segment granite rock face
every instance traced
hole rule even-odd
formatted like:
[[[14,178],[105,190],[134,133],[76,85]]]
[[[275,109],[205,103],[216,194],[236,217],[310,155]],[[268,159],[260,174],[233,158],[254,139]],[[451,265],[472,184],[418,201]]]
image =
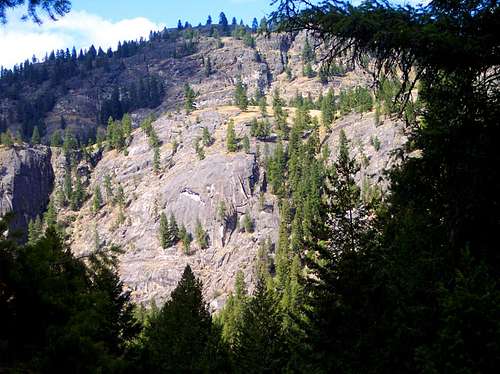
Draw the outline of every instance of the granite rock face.
[[[54,175],[51,164],[51,152],[50,148],[43,146],[32,147],[22,146],[17,146],[6,148],[0,146],[0,217],[9,212],[13,212],[14,216],[11,226],[14,229],[26,229],[29,221],[44,212],[53,188]]]
[[[303,76],[302,50],[307,35],[303,34],[257,36],[255,48],[246,47],[241,39],[222,37],[222,47],[216,46],[215,39],[201,36],[195,53],[173,59],[170,52],[171,42],[163,41],[147,49],[144,55],[127,58],[116,79],[125,84],[147,72],[157,74],[165,83],[166,97],[156,109],[141,109],[131,114],[135,129],[125,152],[91,150],[90,158],[75,153],[73,170],[78,173],[89,198],[78,212],[62,207],[58,219],[66,228],[68,243],[75,254],[80,255],[112,244],[119,245],[124,251],[120,258],[120,276],[136,301],[147,304],[152,300],[162,304],[176,285],[187,263],[203,281],[205,298],[214,310],[220,309],[229,293],[233,290],[236,273],[241,269],[251,292],[255,279],[254,267],[259,244],[268,239],[276,246],[279,222],[278,204],[275,196],[266,191],[265,161],[276,145],[275,134],[265,141],[250,137],[250,122],[262,117],[259,108],[251,106],[244,112],[233,106],[235,82],[240,79],[244,82],[251,98],[258,89],[267,99],[268,119],[273,123],[271,103],[274,89],[278,89],[285,102],[289,125],[293,123],[295,108],[286,106],[299,92],[315,100],[332,88],[337,96],[341,90],[351,87],[371,85],[371,75],[358,68],[349,69],[345,75],[332,77],[328,82],[321,82],[319,77],[309,78]],[[0,148],[0,214],[15,210],[17,227],[25,227],[28,220],[43,212],[53,185],[60,186],[70,165],[68,159],[60,149],[16,147],[10,149]],[[340,130],[344,130],[350,142],[351,153],[362,166],[355,179],[362,187],[378,185],[382,191],[388,187],[382,173],[397,162],[392,151],[406,143],[403,125],[384,117],[377,124],[372,113],[350,114],[336,119],[329,129],[322,126],[320,130],[321,143],[329,145],[332,161],[337,155]],[[80,86],[71,81],[73,89],[57,101],[55,108],[46,119],[49,134],[56,128],[61,114],[72,119],[67,125],[78,135],[94,128],[92,106],[92,84]],[[202,249],[193,241],[187,254],[181,244],[162,249],[158,235],[161,212],[175,216],[178,225],[184,225],[194,239],[196,222],[200,222],[208,237],[208,248]],[[160,171],[153,171],[153,150],[145,133],[138,126],[142,119],[153,112],[156,116],[153,126],[160,141]],[[249,137],[251,150],[228,153],[225,145],[228,122],[233,120],[237,138]],[[196,91],[195,112],[188,114],[181,110],[184,100],[183,89],[186,82]],[[201,138],[204,127],[211,133],[213,144],[204,148],[204,158],[196,153],[195,144]],[[92,210],[92,193],[97,185],[101,190],[104,204],[96,214]],[[245,213],[253,219],[255,229],[250,233],[244,232],[242,222]],[[123,188],[125,201],[122,207],[114,202],[118,189]],[[96,82],[106,82],[107,74],[96,72]],[[310,110],[311,116],[321,118],[320,110]],[[208,75],[204,66],[210,58],[211,70]],[[104,180],[110,178],[111,191],[105,188]],[[319,63],[313,63],[313,69],[318,72]],[[269,257],[275,256],[272,248]]]
[[[104,205],[96,216],[91,212],[89,200],[77,215],[72,227],[72,248],[78,255],[95,249],[96,236],[102,245],[114,243],[121,246],[126,252],[121,256],[120,269],[121,277],[138,302],[147,302],[153,299],[160,303],[167,297],[179,280],[185,265],[189,263],[198,276],[203,279],[205,296],[214,309],[218,309],[232,289],[235,276],[238,270],[242,269],[249,285],[254,284],[254,264],[259,242],[269,238],[275,242],[279,219],[275,198],[265,194],[265,210],[259,198],[262,180],[262,168],[253,152],[248,154],[242,152],[230,153],[226,152],[225,137],[227,119],[239,111],[199,111],[193,116],[178,115],[161,117],[153,124],[161,143],[161,172],[154,173],[152,164],[153,152],[150,148],[147,136],[139,129],[135,131],[126,157],[124,153],[107,152],[92,172],[90,189],[99,184],[104,196]],[[178,225],[184,225],[194,238],[196,221],[200,221],[208,236],[209,247],[202,250],[194,240],[187,254],[181,244],[165,249],[161,248],[159,238],[159,216],[163,212],[169,217],[173,213]],[[112,201],[103,188],[104,177],[110,175],[114,192],[120,184],[125,191],[126,202],[122,212]],[[200,160],[196,154],[193,143],[201,135],[203,126],[208,128],[215,142],[205,149],[205,158]],[[244,233],[239,222],[247,212],[255,222],[254,233]],[[235,126],[238,133],[247,131],[245,123],[238,121]],[[174,154],[172,144],[175,140],[180,145]],[[226,208],[224,214],[219,213],[221,204]]]

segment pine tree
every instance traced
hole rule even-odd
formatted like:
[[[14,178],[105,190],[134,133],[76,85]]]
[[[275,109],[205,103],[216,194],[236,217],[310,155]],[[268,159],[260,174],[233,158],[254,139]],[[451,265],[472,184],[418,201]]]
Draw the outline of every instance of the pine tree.
[[[185,254],[189,254],[191,241],[192,241],[190,233],[189,233],[183,223],[180,227],[179,230],[179,238],[182,243]]]
[[[34,220],[30,220],[28,226],[28,244],[32,245],[36,244],[39,239],[43,236],[43,225],[42,221],[38,215]]]
[[[315,74],[311,64],[312,63],[308,62],[304,65],[303,70],[303,76],[309,78],[313,78]]]
[[[169,223],[167,218],[164,212],[162,212],[160,216],[159,231],[159,238],[161,247],[164,249],[168,248],[168,247],[173,244],[169,242]]]
[[[226,220],[226,215],[227,211],[225,203],[222,199],[219,203],[217,211],[217,215],[220,222],[224,222],[225,218]]]
[[[220,314],[220,319],[223,325],[222,334],[223,338],[230,346],[234,347],[240,329],[243,322],[242,320],[245,307],[248,300],[248,295],[243,272],[239,269],[236,274],[235,281],[234,292],[231,292],[223,309]]]
[[[244,214],[243,219],[243,226],[246,233],[252,233],[254,230],[254,224],[253,220],[250,215],[250,212],[248,211]]]
[[[238,148],[235,130],[234,127],[234,122],[231,120],[228,124],[227,128],[226,141],[226,146],[228,151],[231,152],[236,152]]]
[[[44,214],[44,223],[47,228],[51,228],[56,227],[57,223],[57,212],[53,200],[51,199],[48,204],[46,212]]]
[[[92,202],[92,211],[95,215],[100,209],[102,204],[102,197],[99,185],[96,185],[94,189],[94,192]]]
[[[64,200],[64,204],[66,204],[70,202],[72,198],[73,190],[72,180],[71,176],[71,172],[69,170],[65,173],[63,182]]]
[[[302,60],[304,64],[307,64],[315,61],[315,53],[312,47],[309,42],[309,38],[306,38],[302,51]]]
[[[285,175],[287,163],[287,156],[283,144],[281,140],[279,140],[276,146],[273,157],[268,164],[268,170],[269,180],[273,193],[279,196],[283,196],[285,189]]]
[[[250,143],[249,139],[247,135],[246,134],[243,138],[242,143],[243,149],[246,154],[250,153]]]
[[[288,199],[283,199],[280,211],[280,222],[279,229],[278,248],[276,254],[276,275],[278,283],[278,287],[282,289],[286,288],[289,271],[290,261],[289,234],[289,227],[291,220],[290,206],[289,205]]]
[[[31,139],[31,144],[35,145],[40,144],[40,142],[41,140],[39,131],[38,126],[35,126],[33,130],[33,133]]]
[[[8,130],[4,133],[0,134],[0,143],[6,146],[6,147],[10,147],[13,145],[13,141],[11,132]]]
[[[225,12],[221,12],[219,16],[219,25],[221,26],[223,34],[227,34],[229,30],[228,26],[228,22],[227,18],[224,13]]]
[[[259,32],[264,34],[268,32],[268,22],[266,18],[267,17],[263,17],[260,22],[259,27],[258,33]]]
[[[77,172],[75,176],[75,181],[74,188],[71,195],[70,202],[71,208],[72,210],[76,210],[80,209],[83,203],[85,198],[85,194],[83,186],[81,180],[81,178]]]
[[[196,94],[189,84],[186,84],[184,88],[184,94],[185,100],[184,107],[187,113],[191,113],[195,108],[195,102]]]
[[[179,240],[180,236],[179,233],[179,229],[174,215],[171,212],[169,223],[168,238],[168,242],[172,245],[176,244]]]
[[[197,138],[194,143],[194,147],[199,160],[203,160],[205,158],[205,154],[203,148],[202,144],[201,146],[200,143],[201,139]]]
[[[207,127],[203,127],[202,139],[203,143],[204,146],[207,147],[211,146],[213,144],[214,140],[211,135]]]
[[[284,105],[282,98],[280,97],[280,93],[278,89],[276,87],[273,93],[273,98],[272,103],[273,111],[275,118],[277,118],[283,115],[283,103]]]
[[[234,98],[236,106],[243,111],[246,111],[248,107],[248,104],[247,89],[240,79],[238,79],[236,85],[235,91],[234,94]]]
[[[113,193],[111,178],[110,176],[106,174],[104,177],[104,181],[103,182],[105,190],[106,196],[106,201],[109,202],[113,202],[114,198]]]
[[[270,237],[268,237],[260,242],[257,254],[257,259],[255,267],[256,279],[264,279],[268,285],[272,280],[270,272],[270,260],[269,255],[272,249],[272,245]]]
[[[208,247],[207,234],[202,225],[199,219],[197,218],[196,222],[195,231],[195,238],[198,245],[201,249],[204,249]]]
[[[123,187],[121,184],[119,184],[115,195],[113,201],[114,204],[116,204],[122,208],[124,207],[125,203],[125,195]]]
[[[252,21],[252,32],[255,33],[256,33],[259,25],[258,26],[258,22],[256,18],[254,17]]]
[[[194,275],[191,268],[187,265],[177,286],[169,299],[152,319],[144,332],[144,356],[142,361],[146,367],[145,372],[169,373],[180,372],[207,372],[214,363],[209,361],[215,359],[210,353],[210,338],[215,332],[212,328],[211,316],[202,296],[202,284]]]
[[[160,171],[160,151],[159,147],[154,147],[153,150],[153,170],[155,174],[158,174]]]
[[[127,113],[125,113],[123,117],[121,122],[124,135],[128,141],[130,141],[132,130],[132,121],[130,115]]]
[[[336,110],[335,99],[333,89],[330,88],[325,96],[321,102],[321,108],[320,106],[322,118],[323,127],[330,128],[334,118]]]
[[[212,65],[211,61],[210,56],[208,56],[205,63],[205,73],[206,77],[209,77],[212,73]]]
[[[262,116],[265,117],[267,116],[267,102],[265,97],[263,96],[259,98],[258,102],[260,111]]]
[[[67,158],[68,156],[69,158],[69,153],[76,148],[76,142],[73,136],[69,130],[68,127],[65,132],[65,134],[63,144],[63,151]]]
[[[238,329],[236,336],[236,340],[234,349],[239,368],[243,372],[255,373],[270,372],[278,372],[282,371],[288,359],[287,347],[282,332],[280,315],[277,303],[271,291],[267,290],[264,280],[259,278],[254,295],[246,305],[243,312],[242,322]]]

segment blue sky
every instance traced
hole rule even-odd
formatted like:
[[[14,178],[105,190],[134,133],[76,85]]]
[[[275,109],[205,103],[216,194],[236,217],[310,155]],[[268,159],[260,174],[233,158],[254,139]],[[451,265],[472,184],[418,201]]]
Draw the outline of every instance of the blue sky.
[[[205,23],[208,15],[210,14],[214,22],[217,22],[220,12],[224,11],[230,22],[233,16],[238,20],[242,19],[249,24],[254,17],[260,18],[271,11],[270,0],[151,0],[145,0],[141,1],[133,0],[123,0],[119,1],[103,0],[73,0],[73,10],[84,10],[90,13],[101,15],[107,18],[115,21],[126,18],[139,17],[144,17],[149,19],[154,22],[163,23],[171,27],[176,27],[178,19],[189,22],[196,26],[199,22]]]

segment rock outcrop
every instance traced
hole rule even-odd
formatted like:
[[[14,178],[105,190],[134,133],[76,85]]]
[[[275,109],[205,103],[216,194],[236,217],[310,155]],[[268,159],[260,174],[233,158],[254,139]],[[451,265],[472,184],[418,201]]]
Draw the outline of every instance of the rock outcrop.
[[[243,270],[249,284],[254,283],[254,264],[259,242],[269,238],[275,242],[279,219],[275,200],[272,195],[264,195],[265,203],[272,208],[264,209],[260,202],[261,167],[254,152],[247,154],[243,152],[228,153],[225,148],[226,121],[230,118],[238,118],[239,110],[226,108],[219,111],[213,110],[199,111],[190,116],[181,115],[163,116],[154,123],[154,128],[161,142],[161,171],[156,174],[153,170],[152,160],[153,154],[146,135],[139,129],[135,131],[127,155],[113,151],[107,152],[92,173],[90,191],[98,184],[104,195],[105,204],[98,214],[92,214],[90,200],[76,215],[72,228],[72,249],[79,254],[94,250],[96,235],[102,245],[114,243],[122,247],[126,251],[121,257],[120,272],[125,284],[131,289],[136,300],[142,303],[154,299],[159,303],[164,300],[177,283],[187,262],[203,280],[205,296],[212,304],[214,308],[218,308],[232,289],[236,271]],[[161,248],[159,238],[159,216],[163,212],[169,217],[173,213],[178,225],[184,225],[194,238],[196,220],[200,221],[209,238],[209,248],[201,249],[194,240],[189,252],[185,254],[181,244],[165,249]],[[123,210],[112,202],[112,196],[107,196],[103,186],[105,176],[111,177],[114,192],[120,185],[124,189],[126,200]],[[205,159],[199,160],[192,144],[201,135],[203,127],[207,127],[214,139],[214,143],[205,149]],[[244,233],[239,224],[241,217],[248,212],[255,222],[254,233]],[[245,121],[236,120],[236,131],[240,134],[247,130]],[[174,154],[172,147],[174,141],[178,142],[178,148]],[[220,205],[224,205],[224,214],[220,212]]]
[[[233,288],[236,273],[242,269],[251,291],[254,283],[254,266],[259,244],[268,239],[276,246],[279,221],[278,205],[275,196],[266,191],[264,162],[276,145],[275,134],[264,141],[250,136],[250,123],[255,118],[262,119],[259,108],[251,105],[245,113],[233,106],[235,83],[239,78],[247,86],[249,99],[258,91],[268,100],[268,119],[273,122],[271,104],[274,89],[279,90],[292,126],[295,108],[286,106],[298,93],[315,100],[332,88],[337,96],[345,88],[371,85],[371,76],[361,69],[349,69],[345,75],[332,77],[327,82],[303,76],[302,50],[306,34],[257,36],[255,48],[247,47],[242,40],[224,36],[219,46],[215,38],[200,36],[194,53],[173,57],[174,41],[156,41],[141,54],[122,59],[119,68],[111,64],[109,71],[94,70],[91,74],[94,79],[80,83],[78,76],[68,82],[70,90],[57,100],[55,107],[45,118],[48,130],[46,136],[59,127],[61,115],[65,115],[70,129],[82,139],[86,132],[96,133],[94,92],[120,81],[122,86],[150,73],[162,78],[167,94],[158,108],[140,109],[131,114],[135,129],[126,151],[95,151],[90,155],[74,154],[69,160],[61,150],[43,147],[0,149],[0,213],[16,211],[16,227],[26,227],[28,220],[43,212],[53,185],[61,186],[68,169],[78,174],[89,198],[77,213],[61,206],[58,219],[66,228],[71,248],[78,256],[114,243],[125,251],[120,258],[120,276],[138,303],[164,302],[179,279],[188,262],[204,283],[204,295],[214,310],[219,309]],[[335,120],[330,129],[320,126],[320,142],[329,145],[332,160],[338,152],[339,131],[343,129],[350,140],[351,151],[362,167],[356,178],[364,191],[377,185],[383,191],[388,183],[380,176],[396,162],[391,152],[406,142],[402,125],[383,117],[377,125],[372,113],[350,114]],[[208,247],[203,249],[194,240],[187,254],[181,244],[162,249],[159,238],[159,219],[162,212],[171,215],[194,236],[197,220],[208,234]],[[153,126],[160,142],[160,168],[156,173],[153,167],[153,152],[148,137],[138,126],[142,119],[153,112],[156,116]],[[233,121],[237,138],[250,137],[250,150],[229,153],[225,147],[228,121]],[[196,91],[195,111],[189,115],[181,111],[184,99],[183,92],[186,82]],[[205,127],[211,135],[214,143],[204,148],[202,158],[194,149]],[[98,185],[103,196],[103,205],[98,212],[93,212],[91,195]],[[243,232],[242,220],[246,213],[252,218],[255,226],[252,233]],[[124,203],[115,203],[116,195],[123,188]],[[320,110],[310,110],[311,116],[321,118]],[[111,180],[111,189],[105,187],[105,180]],[[319,63],[312,63],[315,71],[319,71]],[[209,58],[211,69],[207,73],[206,66]]]
[[[54,176],[51,164],[51,153],[50,148],[43,146],[32,147],[22,146],[16,146],[7,148],[0,146],[0,217],[9,212],[13,212],[14,216],[11,226],[14,229],[19,229],[26,230],[29,220],[35,218],[43,213],[45,209],[52,191]]]

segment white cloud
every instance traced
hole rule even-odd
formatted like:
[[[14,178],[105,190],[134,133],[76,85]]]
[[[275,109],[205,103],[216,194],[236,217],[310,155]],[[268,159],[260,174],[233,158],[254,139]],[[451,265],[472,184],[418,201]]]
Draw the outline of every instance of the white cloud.
[[[74,11],[57,21],[45,20],[41,26],[28,22],[20,21],[20,12],[9,12],[8,23],[0,28],[0,65],[11,67],[15,64],[31,58],[34,54],[41,59],[50,50],[71,48],[74,46],[78,49],[84,49],[93,44],[96,48],[100,46],[104,49],[111,47],[115,49],[119,40],[133,40],[150,35],[148,31],[162,29],[164,25],[155,23],[146,18],[140,17],[113,22],[96,15],[81,11]]]

